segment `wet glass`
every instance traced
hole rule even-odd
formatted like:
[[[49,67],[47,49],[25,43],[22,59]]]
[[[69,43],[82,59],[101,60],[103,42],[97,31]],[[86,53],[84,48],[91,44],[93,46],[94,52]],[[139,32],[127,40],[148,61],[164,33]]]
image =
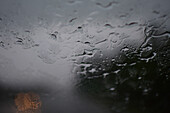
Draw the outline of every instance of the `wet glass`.
[[[1,92],[0,97],[0,113],[75,113],[165,113],[170,113],[170,82],[169,78],[170,74],[170,13],[169,0],[0,0],[0,88]]]

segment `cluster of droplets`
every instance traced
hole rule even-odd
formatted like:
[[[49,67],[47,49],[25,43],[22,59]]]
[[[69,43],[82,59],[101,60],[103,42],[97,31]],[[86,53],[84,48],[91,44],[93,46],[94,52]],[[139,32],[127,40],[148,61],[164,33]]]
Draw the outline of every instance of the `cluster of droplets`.
[[[148,101],[152,101],[153,98],[159,98],[169,87],[169,78],[170,70],[169,72],[170,57],[170,53],[169,49],[170,45],[170,37],[169,32],[166,31],[160,34],[159,33],[158,29],[148,27],[147,29],[143,32],[147,34],[145,38],[144,42],[139,48],[135,48],[131,46],[127,45],[121,49],[120,54],[114,57],[104,57],[89,59],[84,62],[80,62],[76,65],[79,67],[76,72],[78,80],[77,88],[93,98],[99,98],[104,100],[102,101],[112,101],[112,110],[116,112],[121,109],[119,107],[125,107],[125,108],[118,112],[123,112],[123,110],[127,111],[126,110],[135,105],[132,101],[140,101],[144,104],[136,103],[143,109],[149,109],[144,106]],[[119,102],[120,106],[116,103]],[[115,102],[116,104],[114,104],[114,100]],[[149,98],[151,99],[144,99]]]

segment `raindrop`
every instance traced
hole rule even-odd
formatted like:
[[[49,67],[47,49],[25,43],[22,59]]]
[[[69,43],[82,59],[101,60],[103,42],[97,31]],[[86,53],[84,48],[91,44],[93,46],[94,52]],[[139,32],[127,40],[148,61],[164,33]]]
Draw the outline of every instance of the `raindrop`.
[[[110,91],[114,91],[116,89],[114,88],[110,88]]]
[[[75,3],[75,1],[74,0],[70,0],[67,2],[71,4]]]
[[[17,44],[21,44],[22,46],[23,42],[23,39],[18,37],[16,37],[17,41],[16,42]]]
[[[77,19],[78,18],[71,18],[73,19],[69,20],[69,23],[71,23]]]
[[[73,0],[69,0],[68,3],[68,4],[72,5],[70,4],[77,4],[83,2],[81,1],[75,0],[77,1]]]
[[[111,28],[116,28],[114,27],[110,24],[106,24],[103,26],[113,29]]]
[[[5,47],[4,42],[0,41],[0,47],[4,47],[4,45]]]
[[[136,62],[132,63],[129,65],[132,66],[136,65]]]
[[[147,89],[142,90],[146,93],[147,91],[148,93],[148,89]]]
[[[28,36],[29,37],[22,38],[18,38],[17,42],[18,41],[17,43],[21,44],[23,48],[24,49],[28,49],[32,47],[33,47],[35,42],[34,43],[33,39]]]
[[[142,48],[141,55],[139,56],[144,57],[145,57],[145,58],[150,56],[152,53],[152,47],[150,46],[146,46],[148,47]]]
[[[52,39],[57,39],[57,36],[54,34],[50,34]]]
[[[110,73],[103,73],[104,78],[106,78],[106,76],[110,75],[108,74]]]
[[[122,70],[119,69],[113,72],[113,73],[117,74]]]
[[[97,69],[93,68],[92,69],[88,71],[91,73],[93,73],[97,71],[95,70]]]
[[[30,33],[32,32],[28,30],[24,30],[26,31],[25,32]]]
[[[124,48],[120,51],[125,52],[129,51],[129,48],[126,47]]]
[[[124,13],[126,14],[122,14],[118,17],[123,18],[124,18],[128,16],[130,14],[128,13]]]
[[[147,58],[140,58],[140,60],[144,60],[144,61],[148,62],[153,59],[154,59],[157,54],[157,53],[154,52],[151,57]]]
[[[84,42],[84,44],[91,44],[91,43],[87,41],[88,42]]]
[[[59,35],[58,31],[54,31],[56,32],[50,34],[51,38],[52,39],[56,40],[59,39]]]
[[[107,41],[109,39],[106,39],[99,41],[95,43],[96,45]]]
[[[107,8],[112,6],[114,4],[118,4],[118,2],[114,1],[111,2],[106,5],[102,5],[104,4],[98,2],[95,4],[103,8]]]
[[[138,77],[139,80],[143,79],[141,78],[143,77]]]
[[[114,62],[115,60],[113,57],[111,61]]]
[[[78,26],[78,29],[82,29],[82,27],[80,26]]]
[[[129,23],[124,24],[128,26],[136,25],[139,23],[137,22],[131,22]]]
[[[96,36],[91,35],[87,35],[87,37],[90,39],[92,39]]]
[[[93,55],[93,50],[89,50],[85,49],[84,51],[86,55]]]
[[[108,34],[110,35],[109,36],[113,35],[118,36],[119,34],[120,33],[112,32]]]

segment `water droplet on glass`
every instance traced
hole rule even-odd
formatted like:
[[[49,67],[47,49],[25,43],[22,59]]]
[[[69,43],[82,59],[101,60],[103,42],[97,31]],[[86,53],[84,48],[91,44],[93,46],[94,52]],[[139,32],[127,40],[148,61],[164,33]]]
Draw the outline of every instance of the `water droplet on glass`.
[[[141,78],[143,77],[138,77],[139,80],[143,79]]]
[[[118,4],[118,2],[117,1],[113,1],[109,3],[105,5],[104,5],[101,3],[98,2],[95,4],[103,8],[108,8],[112,6],[114,4]]]
[[[103,73],[104,78],[106,78],[106,76],[110,75],[108,74],[110,73]]]
[[[116,89],[114,88],[110,88],[110,91],[114,91]]]

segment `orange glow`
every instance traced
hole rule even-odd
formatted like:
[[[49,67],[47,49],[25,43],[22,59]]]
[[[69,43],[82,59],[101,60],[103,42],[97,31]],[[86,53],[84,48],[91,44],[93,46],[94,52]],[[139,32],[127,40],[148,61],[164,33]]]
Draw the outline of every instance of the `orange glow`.
[[[34,93],[30,92],[28,93],[21,93],[17,94],[15,100],[15,104],[17,108],[17,111],[22,112],[22,111],[35,110],[40,110],[42,102],[41,104],[41,101],[39,95],[38,95]]]

